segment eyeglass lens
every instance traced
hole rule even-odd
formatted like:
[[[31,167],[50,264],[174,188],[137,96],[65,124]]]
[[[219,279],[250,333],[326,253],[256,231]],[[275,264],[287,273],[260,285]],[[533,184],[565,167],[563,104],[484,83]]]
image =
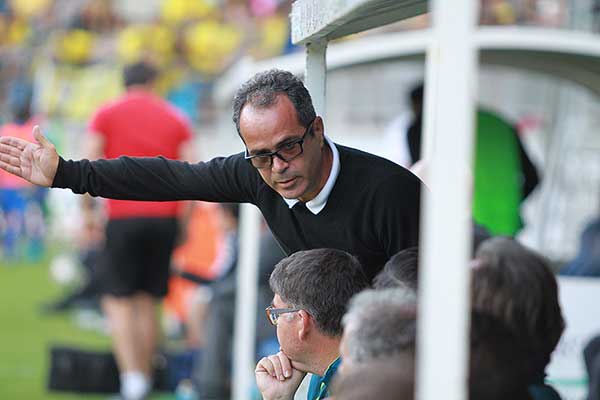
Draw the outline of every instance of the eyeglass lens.
[[[302,153],[302,146],[301,142],[294,142],[292,143],[284,144],[280,149],[273,153],[266,155],[258,155],[250,159],[253,166],[257,168],[261,168],[270,167],[272,164],[272,158],[277,157],[286,162],[289,162]]]

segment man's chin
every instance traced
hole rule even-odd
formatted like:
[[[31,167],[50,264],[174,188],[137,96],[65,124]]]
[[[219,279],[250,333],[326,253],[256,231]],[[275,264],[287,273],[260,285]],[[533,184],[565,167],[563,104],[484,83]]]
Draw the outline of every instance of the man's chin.
[[[301,195],[305,192],[299,188],[286,189],[278,188],[277,191],[284,198],[292,200],[293,199],[298,199],[303,196]]]
[[[300,361],[292,360],[290,360],[293,368],[301,372],[310,373],[312,373],[308,365],[305,364]]]
[[[300,359],[298,359],[302,357],[294,357],[300,354],[294,354],[290,355],[282,348],[280,348],[280,350],[289,360],[293,368],[301,372],[311,373],[310,366]]]
[[[291,200],[297,200],[299,196],[297,196],[295,191],[278,191],[279,194],[286,199]]]

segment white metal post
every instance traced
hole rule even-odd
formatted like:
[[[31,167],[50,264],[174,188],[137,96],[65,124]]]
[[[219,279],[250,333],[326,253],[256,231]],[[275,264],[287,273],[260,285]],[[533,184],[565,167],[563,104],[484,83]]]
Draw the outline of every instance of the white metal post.
[[[257,304],[259,247],[261,214],[255,206],[248,204],[242,204],[240,209],[239,238],[239,255],[237,269],[237,289],[235,307],[233,355],[232,353],[233,375],[233,400],[246,400],[250,398],[254,383],[256,314]]]
[[[327,42],[314,42],[306,45],[306,59],[305,80],[305,84],[311,96],[317,115],[319,115],[325,119],[326,107],[326,71],[327,67],[326,62],[326,56]]]
[[[472,228],[470,223],[471,179],[465,170],[472,162],[477,62],[477,50],[473,41],[478,5],[476,0],[433,0],[431,10],[433,19],[431,48],[428,55],[426,72],[426,86],[430,81],[436,86],[426,91],[426,110],[432,114],[426,126],[425,144],[435,140],[429,166],[430,192],[424,195],[422,243],[419,336],[417,396],[418,400],[463,400],[467,398],[469,311],[469,284],[470,272],[468,268]]]
[[[422,108],[423,115],[422,128],[423,135],[422,140],[421,155],[421,159],[430,160],[433,156],[435,149],[435,141],[433,133],[437,131],[436,126],[436,116],[435,111],[436,103],[431,99],[437,99],[438,84],[439,74],[437,73],[438,61],[437,46],[434,45],[436,38],[435,34],[432,34],[430,39],[434,42],[427,44],[425,59],[425,76],[427,83],[425,86]]]

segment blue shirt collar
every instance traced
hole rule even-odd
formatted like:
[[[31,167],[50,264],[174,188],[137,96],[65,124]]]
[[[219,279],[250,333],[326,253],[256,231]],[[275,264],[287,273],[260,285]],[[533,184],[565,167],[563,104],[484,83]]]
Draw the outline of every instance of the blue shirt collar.
[[[334,377],[341,362],[341,357],[338,357],[331,363],[327,369],[322,377],[317,375],[313,374],[311,378],[307,395],[307,400],[321,400],[327,398],[329,395],[329,385]]]

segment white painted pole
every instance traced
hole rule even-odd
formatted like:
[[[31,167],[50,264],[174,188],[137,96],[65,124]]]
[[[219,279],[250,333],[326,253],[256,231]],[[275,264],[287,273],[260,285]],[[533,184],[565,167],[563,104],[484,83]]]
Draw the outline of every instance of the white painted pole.
[[[433,32],[430,36],[431,43],[427,44],[425,60],[425,76],[427,83],[425,86],[423,108],[423,126],[422,130],[423,134],[420,159],[428,160],[432,158],[435,150],[435,141],[433,133],[437,131],[436,126],[435,101],[428,101],[432,99],[437,99],[438,84],[439,74],[437,73],[438,61],[437,46],[431,44],[437,39]]]
[[[250,398],[254,385],[256,313],[257,306],[258,272],[260,228],[261,217],[260,212],[255,206],[248,204],[242,204],[240,210],[239,237],[239,255],[237,269],[237,288],[235,308],[233,352],[232,356],[233,372],[233,400],[246,400]]]
[[[327,74],[326,56],[327,42],[314,42],[306,45],[306,59],[305,80],[305,84],[311,96],[317,115],[319,115],[325,120],[326,108],[326,72]]]
[[[425,143],[434,142],[429,170],[431,192],[424,195],[420,280],[420,309],[418,347],[418,368],[416,396],[419,400],[462,400],[467,399],[469,311],[469,290],[470,272],[468,268],[472,229],[470,221],[471,180],[465,170],[472,162],[477,62],[477,50],[474,43],[478,5],[476,0],[435,0],[430,3],[433,19],[431,48],[428,54],[425,84],[431,82],[436,86],[427,90],[425,110],[433,114],[426,126]]]

